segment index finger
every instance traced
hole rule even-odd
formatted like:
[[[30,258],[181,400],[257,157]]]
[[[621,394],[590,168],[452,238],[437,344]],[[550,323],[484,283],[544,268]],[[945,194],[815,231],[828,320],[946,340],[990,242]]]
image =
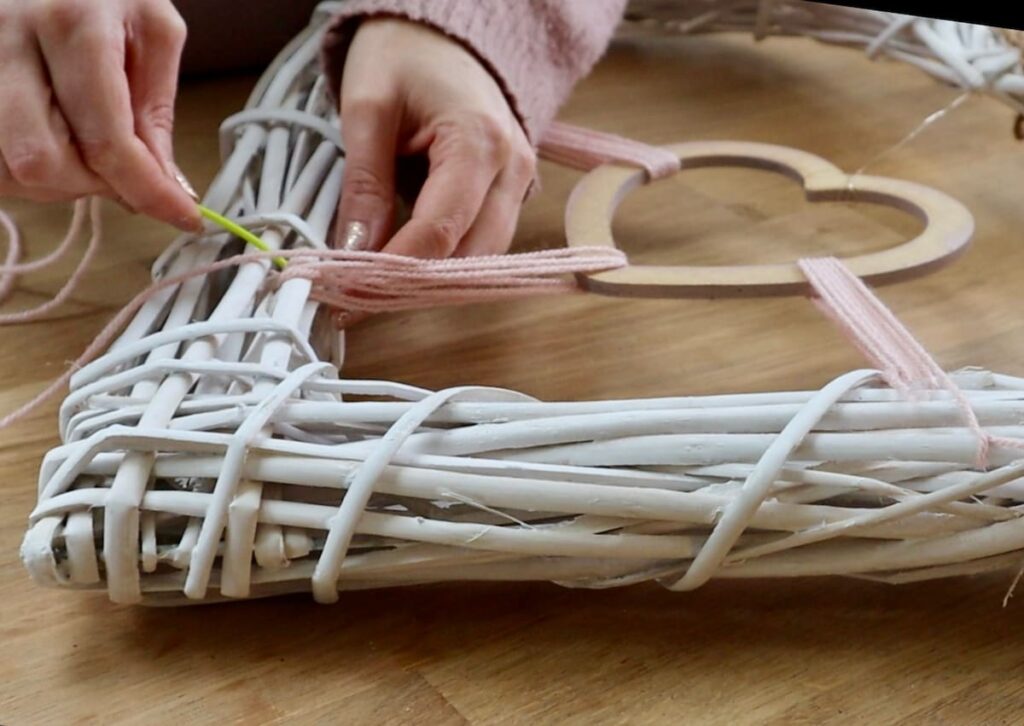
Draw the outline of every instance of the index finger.
[[[417,257],[442,258],[451,256],[473,224],[498,173],[499,161],[485,153],[469,139],[461,138],[439,149],[431,148],[431,162],[429,174],[417,199],[410,219],[383,249],[387,253]]]

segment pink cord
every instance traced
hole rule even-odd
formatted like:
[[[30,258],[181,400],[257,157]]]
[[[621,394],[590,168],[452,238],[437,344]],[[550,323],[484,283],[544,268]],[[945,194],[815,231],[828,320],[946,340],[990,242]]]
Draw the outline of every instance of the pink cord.
[[[616,135],[553,121],[542,139],[538,151],[540,157],[575,169],[589,170],[606,163],[618,162],[643,168],[652,180],[668,177],[680,170],[681,162],[677,155],[664,147],[650,145]]]
[[[56,249],[44,257],[28,263],[18,263],[21,253],[21,242],[18,228],[8,213],[0,209],[0,224],[8,234],[8,249],[4,265],[0,267],[0,305],[9,297],[20,274],[42,269],[63,259],[80,236],[88,212],[91,219],[92,231],[85,252],[75,270],[55,296],[37,307],[0,315],[0,325],[16,324],[35,321],[63,303],[73,294],[98,250],[102,232],[98,200],[94,200],[90,211],[90,202],[84,199],[76,202],[72,219],[64,239]]]
[[[595,273],[624,266],[628,260],[620,250],[601,247],[556,249],[508,255],[426,260],[380,253],[333,250],[316,252],[300,250],[292,256],[292,262],[280,276],[282,280],[301,278],[310,280],[313,285],[311,297],[337,310],[376,313],[539,295],[576,293],[582,289],[570,275]]]
[[[311,281],[313,298],[339,310],[371,312],[392,311],[518,297],[579,292],[580,288],[568,275],[592,273],[624,266],[627,260],[621,251],[605,248],[573,248],[512,255],[441,260],[422,260],[378,253],[298,250],[240,255],[153,284],[139,294],[114,317],[64,374],[34,398],[0,420],[0,430],[21,420],[62,389],[74,373],[109,345],[130,318],[153,294],[192,278],[248,262],[297,257],[280,278],[304,277]],[[672,152],[620,137],[555,123],[541,144],[540,155],[578,169],[589,169],[612,160],[645,168],[651,178],[661,178],[680,169],[680,160]],[[64,258],[81,232],[88,209],[93,231],[81,261],[60,291],[50,300],[36,308],[0,315],[0,325],[35,321],[67,300],[76,288],[95,255],[101,240],[99,200],[78,200],[66,237],[52,253],[37,261],[18,265],[21,249],[19,232],[11,217],[0,209],[0,226],[8,232],[8,252],[0,273],[0,304],[11,293],[19,273],[37,270]]]
[[[816,293],[815,304],[881,373],[891,387],[911,395],[917,389],[944,389],[951,394],[959,407],[968,426],[978,439],[977,467],[987,469],[989,449],[994,444],[1015,448],[1024,448],[1024,441],[992,436],[984,430],[964,393],[909,331],[859,277],[837,258],[801,259],[798,264]]]
[[[0,326],[36,321],[71,297],[99,248],[102,231],[98,199],[76,201],[72,219],[64,239],[53,252],[38,260],[22,264],[18,263],[21,252],[20,234],[16,225],[8,213],[0,209],[0,224],[8,234],[8,249],[4,264],[0,269],[0,303],[6,300],[12,292],[19,274],[40,269],[61,260],[70,250],[73,243],[80,236],[88,211],[91,222],[91,234],[85,252],[75,270],[55,296],[48,301],[34,308],[0,315]],[[62,389],[78,366],[93,357],[110,341],[95,339],[75,364],[39,394],[13,412],[0,419],[0,430],[23,418]],[[115,321],[123,318],[119,313]]]

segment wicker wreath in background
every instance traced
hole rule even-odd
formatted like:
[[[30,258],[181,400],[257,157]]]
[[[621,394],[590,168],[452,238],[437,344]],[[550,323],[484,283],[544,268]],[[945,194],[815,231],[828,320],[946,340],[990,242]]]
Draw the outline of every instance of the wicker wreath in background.
[[[174,603],[311,591],[319,602],[335,601],[340,590],[463,580],[546,580],[573,587],[602,588],[655,580],[680,591],[697,587],[712,577],[852,576],[900,582],[1018,566],[1024,554],[1024,469],[1012,450],[993,449],[984,470],[975,468],[977,442],[951,395],[939,391],[911,401],[882,383],[876,370],[853,371],[815,391],[547,404],[505,389],[463,387],[436,392],[392,382],[340,379],[341,347],[317,345],[322,317],[304,278],[269,285],[272,264],[255,260],[230,271],[189,280],[148,301],[105,355],[77,372],[60,413],[61,445],[47,454],[40,469],[38,502],[21,550],[27,569],[40,584],[107,590],[114,602]],[[334,4],[325,2],[308,28],[285,49],[257,85],[247,107],[222,126],[223,165],[204,203],[260,231],[269,248],[323,247],[341,185],[343,154],[332,104],[316,64],[319,33]],[[775,2],[635,2],[630,17],[684,31],[747,30],[759,35],[794,34],[854,45],[916,65],[943,81],[996,96],[1016,110],[1024,109],[1024,74],[1014,36],[985,28],[788,0]],[[1024,379],[971,369],[955,375],[981,425],[1001,436],[1024,439]],[[215,230],[177,239],[154,266],[154,277],[168,278],[240,251],[240,239]]]

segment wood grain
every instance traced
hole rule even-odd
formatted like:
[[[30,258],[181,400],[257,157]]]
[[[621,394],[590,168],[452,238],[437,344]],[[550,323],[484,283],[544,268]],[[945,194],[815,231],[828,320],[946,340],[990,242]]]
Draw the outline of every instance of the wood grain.
[[[16,553],[31,505],[39,459],[56,441],[55,404],[3,435],[0,491],[0,723],[474,723],[1014,723],[1024,711],[1024,641],[1020,596],[1000,607],[1012,574],[898,587],[855,581],[719,582],[687,595],[646,587],[617,591],[579,591],[539,585],[462,585],[348,594],[333,608],[298,598],[174,610],[113,607],[103,595],[39,590],[25,576]],[[469,382],[509,386],[546,398],[589,398],[815,387],[862,362],[804,300],[642,301],[580,296],[395,315],[370,321],[351,333],[347,373],[438,387]],[[783,39],[757,45],[744,38],[652,39],[621,39],[563,112],[564,119],[658,143],[707,139],[739,139],[797,146],[854,170],[957,95],[910,69],[869,62],[854,52]],[[933,185],[965,202],[979,222],[974,246],[959,262],[931,276],[883,289],[883,296],[946,366],[980,365],[1020,375],[1024,370],[1024,322],[1020,301],[1023,147],[1011,139],[1011,114],[993,101],[974,99],[868,171]],[[631,195],[616,217],[615,237],[635,259],[654,264],[780,263],[807,254],[852,254],[889,247],[916,232],[901,214],[835,203],[806,206],[796,186],[771,174],[703,169]],[[43,387],[147,279],[147,266],[170,237],[168,230],[113,209],[108,216],[110,245],[73,301],[46,323],[9,329],[0,356],[0,410],[9,410]],[[251,78],[195,84],[183,90],[178,136],[182,165],[200,188],[214,174],[218,120],[241,105]],[[518,244],[522,250],[560,244],[563,207],[576,173],[544,167],[544,190],[524,210]],[[65,210],[12,204],[37,255],[62,227]],[[37,301],[57,288],[68,267],[24,279],[16,304]]]

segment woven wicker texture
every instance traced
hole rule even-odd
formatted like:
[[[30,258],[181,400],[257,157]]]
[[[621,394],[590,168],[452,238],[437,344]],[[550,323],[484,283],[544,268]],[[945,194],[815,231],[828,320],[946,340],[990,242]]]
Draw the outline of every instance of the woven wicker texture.
[[[1024,538],[1018,507],[1024,500],[1024,470],[1012,450],[992,449],[984,472],[974,468],[978,442],[948,392],[908,398],[886,387],[876,371],[852,371],[816,391],[574,403],[543,403],[512,391],[471,387],[432,392],[392,382],[338,379],[343,347],[323,331],[324,315],[302,277],[273,285],[271,264],[261,261],[178,285],[146,303],[109,353],[76,373],[60,415],[61,446],[46,455],[22,556],[32,576],[43,584],[106,589],[116,602],[171,602],[253,597],[310,590],[321,603],[334,601],[339,590],[456,580],[548,580],[574,587],[609,587],[654,580],[676,589],[695,588],[712,577],[784,577],[831,574],[903,581],[984,571],[1019,564]],[[343,159],[332,102],[316,70],[317,24],[288,46],[258,85],[246,110],[224,124],[224,167],[205,198],[206,205],[261,228],[264,242],[274,249],[323,246],[340,189]],[[995,436],[1024,438],[1024,379],[968,370],[955,377],[982,425]],[[240,250],[238,240],[213,232],[178,239],[154,267],[156,277],[173,276]]]

